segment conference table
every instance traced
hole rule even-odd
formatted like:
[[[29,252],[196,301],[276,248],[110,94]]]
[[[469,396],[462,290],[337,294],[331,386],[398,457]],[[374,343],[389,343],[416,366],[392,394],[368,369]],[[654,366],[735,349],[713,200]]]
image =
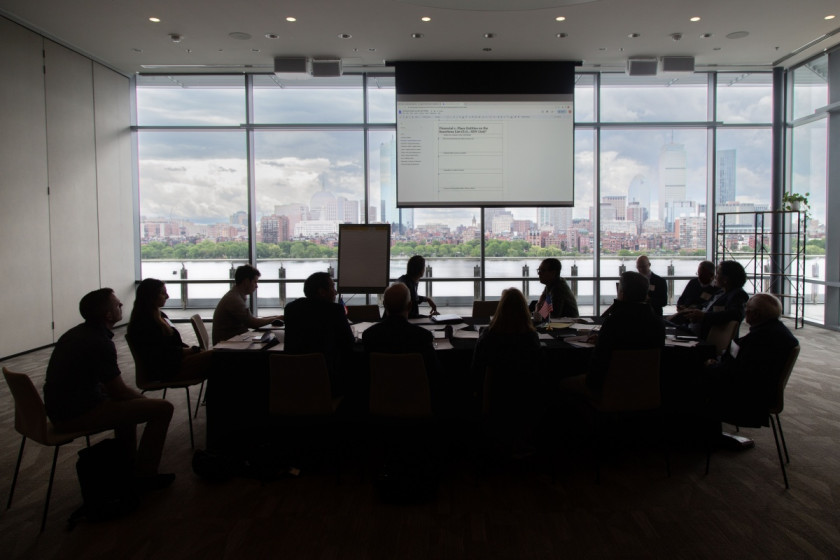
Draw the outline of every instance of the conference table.
[[[263,436],[260,431],[269,425],[268,401],[269,389],[269,358],[272,353],[284,351],[284,332],[283,328],[249,332],[220,343],[214,347],[213,364],[208,377],[206,448],[216,451],[230,451],[240,447],[258,445]],[[472,370],[472,357],[480,332],[490,322],[488,317],[463,317],[448,325],[433,322],[428,318],[410,320],[432,331],[435,336],[436,355],[441,365],[436,378],[429,380],[436,415],[455,422],[466,421],[477,413],[477,405],[483,379]],[[561,379],[587,372],[593,346],[582,339],[599,328],[600,318],[554,320],[538,329],[545,363],[550,365],[544,373],[549,393],[555,391]],[[673,333],[669,333],[661,359],[663,406],[678,410],[691,388],[688,382],[701,367],[705,360],[714,356],[714,346],[700,342],[676,340]],[[363,408],[368,384],[367,359],[361,344],[361,333],[372,323],[359,323],[352,326],[357,339],[353,352],[343,364],[343,373],[346,377],[346,401],[360,400]],[[256,341],[270,331],[269,341]]]

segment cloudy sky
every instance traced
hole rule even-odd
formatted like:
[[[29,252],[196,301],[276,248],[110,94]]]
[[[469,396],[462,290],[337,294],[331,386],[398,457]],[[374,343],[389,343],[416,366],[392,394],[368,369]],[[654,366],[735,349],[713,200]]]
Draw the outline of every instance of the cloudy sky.
[[[211,130],[141,130],[139,136],[141,216],[192,220],[199,223],[227,222],[231,214],[247,208],[246,133],[238,127],[245,122],[244,86],[209,88],[145,87],[138,88],[138,125],[224,127]],[[351,87],[303,88],[256,87],[254,94],[255,123],[316,124],[318,131],[269,126],[254,133],[257,216],[273,213],[275,205],[294,203],[308,204],[313,194],[322,189],[351,200],[364,200],[364,134],[347,126],[363,120],[361,89],[356,81]],[[654,201],[658,195],[659,158],[663,146],[673,143],[685,146],[687,199],[704,202],[707,182],[707,128],[676,127],[632,128],[628,123],[663,122],[706,122],[706,87],[676,85],[669,87],[602,87],[601,172],[601,195],[626,195],[632,179],[640,174],[651,187]],[[720,129],[716,149],[736,149],[736,200],[769,204],[771,178],[770,130],[767,126]],[[582,86],[576,92],[575,174],[575,217],[586,217],[594,200],[595,130],[586,125],[594,119],[592,87]],[[820,217],[825,181],[825,128],[818,123],[797,132],[797,147],[792,159],[794,183],[800,191],[810,190],[816,216]],[[771,86],[745,83],[719,87],[717,120],[730,125],[767,124],[771,121]],[[371,206],[380,207],[380,145],[391,140],[394,130],[376,129],[369,137]],[[415,223],[468,224],[478,214],[477,209],[415,210]],[[394,123],[394,90],[376,89],[368,95],[370,121]],[[532,208],[513,210],[517,218],[535,219],[536,211]]]

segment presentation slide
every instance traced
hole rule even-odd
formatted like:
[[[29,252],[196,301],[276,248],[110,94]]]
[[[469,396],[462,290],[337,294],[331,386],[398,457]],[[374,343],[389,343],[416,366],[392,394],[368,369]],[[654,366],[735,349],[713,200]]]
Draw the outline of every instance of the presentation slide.
[[[397,95],[398,205],[409,207],[499,206],[573,206],[574,112],[572,94],[520,95],[505,97],[496,95],[482,96]]]

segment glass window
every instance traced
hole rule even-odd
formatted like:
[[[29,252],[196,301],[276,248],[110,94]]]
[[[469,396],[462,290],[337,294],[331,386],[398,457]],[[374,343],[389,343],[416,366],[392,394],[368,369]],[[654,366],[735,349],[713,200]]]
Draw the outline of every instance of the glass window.
[[[828,56],[822,56],[795,69],[793,73],[793,120],[813,114],[814,110],[826,106],[829,98],[828,77]]]
[[[639,77],[613,73],[601,75],[600,108],[602,122],[686,122],[707,120],[707,100],[708,96],[707,75],[702,73],[670,78],[660,77]]]
[[[718,129],[716,137],[715,182],[717,212],[746,212],[770,210],[772,176],[772,130],[768,128],[740,129]]]
[[[576,80],[574,94],[575,116],[575,122],[595,122],[595,76],[591,74],[576,74]]]
[[[153,277],[163,280],[182,279],[200,280],[229,279],[232,267],[248,262],[247,195],[247,166],[245,133],[238,131],[213,132],[159,131],[140,131],[138,135],[142,278]],[[215,301],[228,290],[228,281],[218,284],[194,284],[179,290],[170,288],[169,306],[189,305],[195,307],[215,307]]]
[[[337,257],[338,225],[342,223],[360,223],[363,217],[364,193],[364,177],[363,132],[356,131],[257,131],[254,139],[257,239],[257,258],[262,274],[275,278],[281,277],[281,266],[285,278],[298,281],[289,284],[284,292],[276,285],[264,286],[259,293],[259,305],[277,306],[303,295],[301,281],[315,271],[335,271]]]
[[[362,77],[357,75],[349,75],[333,78],[313,78],[300,80],[290,79],[282,79],[274,75],[255,75],[254,80],[254,121],[258,124],[312,124],[335,123],[363,123],[363,110]]]
[[[395,103],[395,78],[391,75],[385,76],[369,76],[367,80],[368,116],[368,122],[375,123],[395,123],[396,118]]]
[[[137,80],[137,112],[138,124],[142,126],[238,126],[246,121],[245,108],[245,76],[233,76],[179,75],[175,76],[157,75],[138,75]]]
[[[756,123],[772,123],[773,94],[772,73],[719,73],[717,77],[717,111],[716,120],[729,124]]]

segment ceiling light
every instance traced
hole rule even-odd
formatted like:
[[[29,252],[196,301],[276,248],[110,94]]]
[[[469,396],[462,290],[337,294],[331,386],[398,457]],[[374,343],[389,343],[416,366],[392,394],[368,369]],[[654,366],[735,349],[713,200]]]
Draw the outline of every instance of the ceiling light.
[[[274,40],[275,39],[279,39],[279,35],[274,33],[267,33],[266,35],[265,33],[265,38]]]
[[[295,17],[290,17],[292,16],[285,18],[287,22],[295,22],[297,21]]]
[[[567,38],[568,36],[568,34],[566,33],[557,33],[556,36],[558,38]]]
[[[697,22],[701,20],[702,19],[698,16],[694,16],[690,18],[691,23],[692,22]]]
[[[736,31],[738,32],[733,32],[726,35],[727,39],[738,39],[747,37],[750,33],[746,31]]]
[[[484,52],[492,52],[492,48],[486,47],[482,49]]]
[[[142,49],[138,48],[133,48],[132,51],[136,53],[141,53],[143,52]]]
[[[251,35],[247,33],[241,32],[232,32],[227,35],[231,38],[238,40],[247,40],[251,39]]]
[[[710,38],[714,35],[711,33],[703,33],[699,36],[702,38]]]
[[[178,34],[170,34],[169,36],[172,42],[176,43],[180,43],[182,39],[182,36]]]
[[[427,16],[423,16],[425,17],[421,17],[421,21],[426,22],[430,22],[431,20],[431,18]]]
[[[150,16],[149,21],[155,23],[159,23],[161,20],[159,18],[155,17],[151,17]]]
[[[496,37],[495,33],[486,33],[482,36],[487,39],[492,39]]]
[[[837,16],[833,15],[828,15],[823,19],[827,20],[831,20],[835,18]]]
[[[420,39],[424,37],[425,36],[421,33],[412,33],[411,36],[411,38],[416,39]]]
[[[352,35],[344,33],[342,33],[337,36],[341,39],[348,39],[352,38]]]
[[[260,49],[258,48],[253,48],[252,47],[251,52],[255,52],[256,53],[260,52]]]
[[[555,19],[556,21],[561,22],[566,20],[566,17],[564,16],[557,16]]]
[[[638,33],[631,33],[626,36],[629,38],[636,38],[640,37],[640,34]]]

